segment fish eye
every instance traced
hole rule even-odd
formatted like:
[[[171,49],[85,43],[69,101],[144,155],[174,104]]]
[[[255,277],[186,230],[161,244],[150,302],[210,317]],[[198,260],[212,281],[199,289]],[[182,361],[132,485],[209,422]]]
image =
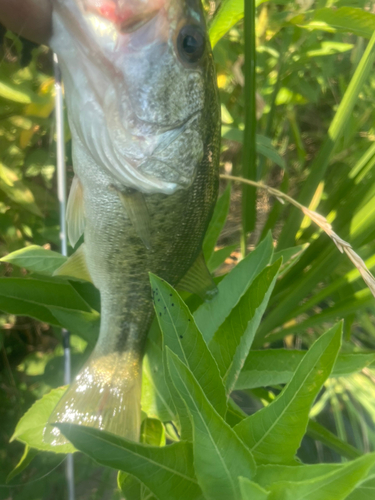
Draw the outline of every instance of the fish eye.
[[[198,63],[204,54],[206,45],[205,36],[202,30],[199,26],[195,25],[185,25],[180,31],[178,35],[177,42],[177,47],[179,55],[182,60],[187,63],[192,64]]]

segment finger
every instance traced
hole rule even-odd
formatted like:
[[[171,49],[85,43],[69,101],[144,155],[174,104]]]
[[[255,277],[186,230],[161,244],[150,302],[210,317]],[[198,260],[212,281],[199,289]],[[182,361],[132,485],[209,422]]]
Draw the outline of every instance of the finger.
[[[39,43],[47,43],[52,33],[52,9],[50,0],[0,0],[0,22],[8,29],[15,32],[20,35],[33,41]]]

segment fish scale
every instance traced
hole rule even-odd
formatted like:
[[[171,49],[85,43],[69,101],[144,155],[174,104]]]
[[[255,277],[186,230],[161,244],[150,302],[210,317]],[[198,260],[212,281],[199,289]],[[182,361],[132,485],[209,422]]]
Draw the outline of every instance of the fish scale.
[[[139,439],[142,360],[148,331],[154,315],[149,278],[149,271],[176,286],[192,267],[201,252],[202,242],[217,198],[220,143],[220,114],[214,65],[201,7],[196,0],[168,0],[152,20],[146,18],[140,32],[129,35],[117,34],[117,42],[110,53],[102,28],[100,37],[82,6],[85,0],[56,0],[54,16],[55,32],[51,44],[62,62],[73,145],[73,162],[76,179],[68,207],[70,230],[75,244],[83,229],[84,243],[80,250],[91,278],[101,295],[101,321],[99,338],[92,354],[51,415],[50,422],[71,422],[99,428],[134,440]],[[55,427],[48,425],[45,430],[45,440],[57,446],[66,441]],[[97,91],[101,82],[91,80],[94,75],[106,82],[110,105],[105,107]],[[186,54],[178,39],[182,25],[192,49]],[[135,36],[140,60],[134,63],[134,53],[128,47]],[[153,53],[163,56],[159,66],[148,62]],[[145,65],[152,69],[152,78],[145,78],[149,71],[135,71],[142,66],[142,56]],[[67,8],[77,16],[74,29],[70,26]],[[158,27],[169,23],[169,30],[158,39]],[[125,47],[131,69],[117,52]],[[172,68],[175,90],[170,93],[171,79],[165,68]],[[93,41],[89,51],[82,50],[82,45],[91,37]],[[106,71],[112,67],[117,76],[110,82]],[[132,159],[136,153],[142,160],[135,169]],[[194,43],[198,44],[199,57],[194,61]],[[121,120],[121,116],[136,116],[134,121]],[[108,61],[104,68],[99,62],[104,56]],[[146,47],[139,49],[143,33]],[[203,32],[205,47],[199,47]],[[152,32],[157,37],[149,44]],[[194,9],[194,18],[186,13]],[[64,8],[59,10],[60,1],[65,3]],[[99,57],[91,60],[96,50]],[[171,181],[171,170],[176,173]]]

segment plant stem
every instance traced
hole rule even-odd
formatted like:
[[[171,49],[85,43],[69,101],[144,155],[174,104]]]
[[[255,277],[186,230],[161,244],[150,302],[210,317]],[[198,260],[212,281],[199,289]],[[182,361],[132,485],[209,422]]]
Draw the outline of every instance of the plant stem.
[[[245,122],[242,175],[246,179],[256,179],[256,72],[256,45],[255,22],[255,0],[246,0],[244,7],[244,35],[245,47],[244,52],[245,56],[244,71],[245,83],[244,87],[245,99]],[[247,247],[247,234],[254,229],[256,218],[256,191],[252,186],[244,185],[242,189],[242,230],[241,245],[242,255],[245,256]]]

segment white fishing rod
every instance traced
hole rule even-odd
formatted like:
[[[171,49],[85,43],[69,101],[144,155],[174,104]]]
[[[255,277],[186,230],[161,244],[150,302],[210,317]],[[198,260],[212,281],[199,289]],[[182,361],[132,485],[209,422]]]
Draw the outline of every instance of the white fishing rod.
[[[61,72],[59,67],[57,55],[54,53],[53,58],[55,78],[55,109],[57,161],[57,182],[59,206],[60,224],[60,232],[61,254],[67,257],[68,253],[67,249],[68,245],[66,222],[66,206],[67,202],[66,181],[65,146],[63,99]],[[68,330],[62,329],[63,344],[64,352],[64,385],[71,384],[71,362],[70,339],[70,334]],[[74,481],[74,460],[72,454],[68,454],[66,460],[66,475],[68,490],[68,496],[69,500],[75,500]]]

